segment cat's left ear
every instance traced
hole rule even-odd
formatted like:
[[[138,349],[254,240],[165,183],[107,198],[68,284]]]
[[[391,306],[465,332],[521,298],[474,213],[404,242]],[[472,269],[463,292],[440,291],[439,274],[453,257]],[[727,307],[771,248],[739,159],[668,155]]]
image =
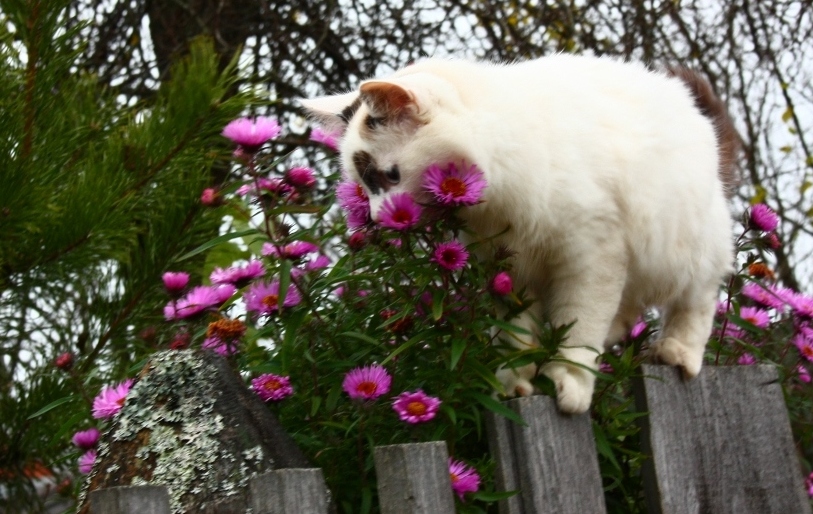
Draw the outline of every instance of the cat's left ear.
[[[392,118],[398,118],[405,115],[410,116],[415,116],[419,113],[418,104],[415,94],[410,90],[403,86],[389,81],[373,80],[362,83],[359,89],[362,101],[369,107],[371,111],[377,115]]]
[[[349,93],[332,95],[308,99],[300,99],[299,101],[305,108],[308,111],[309,115],[326,128],[330,130],[344,130],[360,104],[359,92],[354,91]]]

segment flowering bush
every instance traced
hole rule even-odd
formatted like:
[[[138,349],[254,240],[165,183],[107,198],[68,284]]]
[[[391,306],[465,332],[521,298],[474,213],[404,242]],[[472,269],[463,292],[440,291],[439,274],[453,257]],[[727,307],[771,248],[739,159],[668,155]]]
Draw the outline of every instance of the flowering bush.
[[[235,160],[241,171],[239,183],[221,188],[212,206],[231,216],[231,230],[192,254],[210,251],[208,284],[191,284],[187,273],[168,271],[162,278],[167,293],[165,347],[175,349],[196,347],[225,356],[249,379],[251,389],[271,408],[315,465],[321,467],[341,511],[370,512],[376,505],[372,446],[445,439],[450,451],[450,476],[460,512],[482,512],[503,495],[493,492],[493,465],[484,436],[484,409],[519,421],[514,413],[495,400],[492,393],[501,387],[493,373],[500,365],[542,364],[553,356],[568,327],[552,327],[540,321],[540,348],[518,351],[506,348],[494,335],[500,329],[516,329],[509,321],[530,304],[520,291],[514,291],[510,273],[511,248],[490,248],[483,241],[464,245],[465,225],[456,215],[457,209],[478,203],[487,184],[476,164],[437,163],[426,171],[423,184],[433,201],[424,206],[406,193],[391,196],[382,206],[379,223],[373,222],[364,189],[334,170],[320,174],[302,165],[284,169],[284,160],[271,161],[262,149],[281,129],[270,119],[233,121],[222,133],[236,143]],[[775,215],[766,205],[757,205],[746,215],[738,241],[739,271],[722,292],[717,324],[707,352],[707,365],[770,363],[778,366],[803,459],[813,455],[810,406],[811,398],[809,363],[813,361],[813,299],[777,286],[765,258],[778,244]],[[636,412],[629,391],[631,378],[639,374],[640,352],[657,328],[657,313],[651,312],[634,327],[626,342],[603,355],[592,414],[609,512],[645,512],[639,472],[644,459],[637,442]],[[127,390],[112,389],[103,391],[93,415],[108,418],[119,409]],[[319,131],[314,139],[334,150],[337,136]],[[539,376],[534,383],[543,393],[553,394],[551,381]],[[493,257],[483,261],[470,257],[477,250]],[[79,463],[86,470],[92,449]],[[233,251],[214,252],[225,245]]]

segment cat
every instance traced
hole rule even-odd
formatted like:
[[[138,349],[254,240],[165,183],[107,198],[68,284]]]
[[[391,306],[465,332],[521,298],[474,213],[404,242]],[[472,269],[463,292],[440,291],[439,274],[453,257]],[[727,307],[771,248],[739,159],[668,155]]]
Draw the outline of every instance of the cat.
[[[723,104],[701,76],[683,67],[654,72],[641,64],[600,57],[561,54],[508,64],[432,58],[408,66],[387,77],[363,81],[357,91],[301,101],[318,122],[343,129],[339,149],[343,169],[366,189],[374,220],[387,196],[406,191],[419,200],[428,198],[421,188],[421,175],[432,163],[474,163],[483,171],[487,184],[482,203],[462,209],[461,214],[476,237],[498,236],[496,242],[514,251],[512,275],[516,289],[525,289],[536,302],[513,323],[533,334],[543,316],[556,325],[573,324],[555,359],[540,370],[555,383],[559,410],[565,413],[584,413],[591,404],[598,357],[606,347],[621,340],[646,308],[656,306],[662,311],[662,329],[649,351],[653,360],[680,367],[686,379],[699,374],[715,311],[719,285],[733,267],[732,220],[726,203],[736,184],[737,135]],[[497,370],[507,395],[531,395],[537,367],[533,365]],[[519,348],[535,347],[534,337],[512,334],[511,341]]]

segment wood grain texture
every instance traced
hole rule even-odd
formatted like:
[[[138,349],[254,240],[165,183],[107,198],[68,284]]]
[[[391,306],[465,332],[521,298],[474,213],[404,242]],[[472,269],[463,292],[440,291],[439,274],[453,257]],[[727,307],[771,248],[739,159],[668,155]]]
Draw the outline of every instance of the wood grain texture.
[[[448,454],[445,442],[434,442],[383,446],[374,448],[374,457],[381,514],[450,514],[455,512],[454,502],[448,466]]]
[[[252,514],[328,514],[329,495],[321,469],[315,469],[284,469],[267,472],[252,478],[250,484]]]
[[[787,412],[776,370],[769,366],[706,367],[697,378],[683,381],[677,368],[646,365],[642,368],[644,377],[635,385],[638,410],[650,412],[642,421],[642,442],[644,451],[653,456],[643,470],[649,514],[811,514],[810,506],[804,494],[802,474],[795,451]]]
[[[89,496],[90,510],[91,514],[170,514],[169,496],[165,486],[121,486],[102,489],[91,492]]]
[[[520,415],[528,425],[524,427],[489,412],[489,440],[492,454],[497,461],[496,481],[499,490],[519,490],[519,494],[500,503],[500,514],[604,514],[606,510],[591,422],[588,414],[575,416],[560,414],[552,397],[534,396],[507,401],[506,405]]]

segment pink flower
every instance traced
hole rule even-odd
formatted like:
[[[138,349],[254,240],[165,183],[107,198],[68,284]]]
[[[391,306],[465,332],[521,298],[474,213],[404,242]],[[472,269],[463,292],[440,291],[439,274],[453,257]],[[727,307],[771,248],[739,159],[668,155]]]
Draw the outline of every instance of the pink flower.
[[[772,232],[778,227],[778,218],[774,211],[764,204],[756,204],[751,209],[749,217],[749,227],[766,232]]]
[[[277,279],[270,283],[264,282],[258,282],[251,285],[244,295],[244,299],[246,303],[246,310],[268,315],[279,311],[279,293],[280,283]],[[282,303],[282,307],[292,307],[297,305],[302,301],[302,297],[295,287],[291,284]]]
[[[813,298],[812,298],[801,293],[791,295],[789,303],[796,315],[804,319],[813,319]]]
[[[646,330],[648,326],[647,322],[640,318],[639,318],[634,325],[630,331],[629,336],[630,339],[634,339],[639,337]]]
[[[365,209],[369,210],[369,199],[366,193],[360,184],[344,176],[343,179],[336,187],[336,197],[340,207],[346,210]]]
[[[796,368],[799,380],[805,383],[811,383],[811,376],[806,367],[800,364]]]
[[[288,184],[301,189],[311,189],[316,183],[316,178],[312,169],[304,167],[295,167],[287,171],[285,179]]]
[[[286,376],[282,376],[270,373],[261,375],[253,380],[251,386],[257,395],[264,401],[279,401],[293,394],[293,389],[290,383],[290,378]]]
[[[133,382],[131,378],[117,385],[106,387],[97,395],[93,402],[92,411],[92,417],[99,419],[108,419],[113,417],[120,411],[124,404]]]
[[[401,420],[411,424],[414,424],[426,422],[434,418],[441,403],[440,399],[426,395],[421,389],[414,392],[404,392],[397,396],[393,404],[393,408],[398,414]]]
[[[257,260],[252,260],[242,267],[235,266],[225,269],[216,267],[210,274],[210,279],[213,284],[232,284],[239,288],[243,287],[253,280],[257,278],[261,277],[265,274],[265,270],[261,261]]]
[[[615,371],[612,365],[606,362],[601,362],[599,365],[599,372],[607,374],[611,374]]]
[[[261,252],[263,256],[271,256],[292,259],[298,259],[310,253],[314,253],[319,251],[320,247],[316,244],[304,241],[296,241],[280,247],[279,247],[271,243],[264,243]]]
[[[187,318],[191,317],[213,307],[221,305],[233,295],[236,290],[234,286],[230,284],[221,284],[214,286],[198,286],[194,288],[182,299],[168,303],[164,308],[164,315],[167,320],[171,320]]]
[[[57,357],[54,362],[54,366],[65,371],[69,370],[73,366],[74,360],[74,355],[70,352],[64,352]]]
[[[743,353],[737,360],[738,364],[743,365],[752,365],[757,363],[756,359],[752,354],[748,353]]]
[[[343,381],[343,389],[351,398],[356,399],[373,400],[389,392],[392,379],[388,372],[380,365],[375,364],[369,366],[356,368],[347,373]]]
[[[76,432],[72,438],[73,444],[81,449],[87,450],[93,448],[98,443],[100,436],[100,431],[94,427],[87,430]]]
[[[454,240],[447,242],[441,243],[437,245],[433,254],[432,261],[437,263],[443,268],[453,271],[462,269],[465,265],[469,256],[468,250],[459,242]]]
[[[754,307],[742,307],[740,310],[740,318],[759,328],[766,328],[770,322],[770,317],[767,311]]]
[[[409,193],[404,192],[392,194],[383,202],[380,213],[379,225],[392,229],[402,231],[407,230],[415,226],[419,221],[422,210]]]
[[[200,199],[201,203],[206,206],[216,206],[219,202],[219,196],[217,192],[214,188],[207,188],[202,191]]]
[[[241,147],[242,151],[248,153],[254,153],[258,151],[262,145],[271,139],[276,137],[280,134],[281,129],[277,122],[271,118],[260,116],[253,120],[246,118],[242,118],[234,120],[225,126],[222,132],[223,136],[228,138]]]
[[[764,285],[757,283],[747,283],[741,290],[742,295],[751,299],[765,306],[780,310],[784,310],[787,305],[791,302],[793,291],[784,288],[780,288],[770,285]]]
[[[475,165],[468,167],[459,168],[453,163],[449,163],[446,168],[441,168],[437,165],[430,166],[425,172],[423,178],[423,184],[426,189],[434,194],[436,201],[443,205],[474,205],[478,203],[487,184],[482,171]]]
[[[805,481],[805,486],[807,490],[809,497],[813,498],[813,472],[808,475],[808,476]]]
[[[219,355],[226,357],[233,355],[238,351],[239,340],[225,341],[218,337],[207,337],[201,345],[202,349],[211,351]]]
[[[472,493],[478,491],[480,484],[480,477],[476,470],[463,462],[449,458],[448,463],[452,489],[462,501],[465,493]]]
[[[80,457],[78,461],[78,467],[81,474],[87,474],[91,472],[97,456],[96,450],[89,450]]]
[[[324,255],[320,255],[308,261],[305,265],[305,271],[317,271],[325,268],[330,265],[330,258]]]
[[[162,280],[166,291],[173,295],[177,295],[181,293],[187,285],[189,281],[189,274],[184,272],[167,272],[162,275]]]
[[[250,194],[254,195],[258,195],[258,186],[260,193],[267,192],[277,196],[283,197],[293,191],[292,187],[279,178],[274,178],[270,179],[266,178],[259,178],[255,183],[245,184],[236,190],[236,194],[240,196],[245,196]]]
[[[332,132],[327,132],[321,128],[317,127],[311,131],[310,140],[323,144],[334,151],[338,151],[338,140],[341,135],[340,131]]]
[[[793,338],[792,341],[799,351],[800,355],[808,361],[813,362],[813,328],[803,325],[797,328],[797,332]]]
[[[512,280],[510,276],[507,272],[503,271],[496,274],[491,283],[491,290],[496,294],[500,296],[504,296],[511,293],[513,287]]]

